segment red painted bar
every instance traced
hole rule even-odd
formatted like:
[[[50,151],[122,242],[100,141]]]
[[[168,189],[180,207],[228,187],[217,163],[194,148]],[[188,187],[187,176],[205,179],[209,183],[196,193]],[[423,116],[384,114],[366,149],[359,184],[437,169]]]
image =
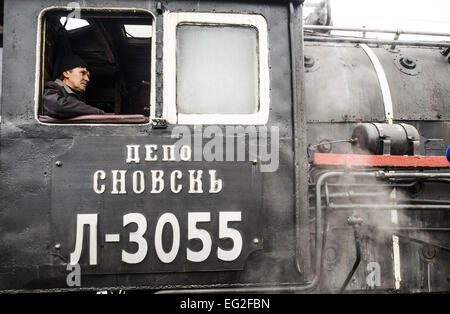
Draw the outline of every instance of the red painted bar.
[[[370,155],[348,154],[332,154],[314,153],[314,164],[319,165],[329,165],[352,166],[382,166],[405,167],[439,167],[450,168],[450,163],[445,156],[403,156],[381,155]]]

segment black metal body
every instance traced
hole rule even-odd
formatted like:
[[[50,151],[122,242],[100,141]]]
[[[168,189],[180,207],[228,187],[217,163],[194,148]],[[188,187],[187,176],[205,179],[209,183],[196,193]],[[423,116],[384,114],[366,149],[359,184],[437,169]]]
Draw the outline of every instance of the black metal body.
[[[41,77],[36,63],[40,56],[37,46],[40,39],[38,15],[43,9],[66,3],[48,0],[5,1],[0,153],[0,292],[123,289],[173,290],[188,292],[339,292],[355,260],[355,244],[352,231],[345,223],[354,210],[362,209],[363,224],[358,230],[361,259],[352,273],[354,280],[346,283],[345,291],[395,291],[392,233],[388,228],[412,228],[400,243],[402,268],[400,292],[424,292],[430,289],[424,284],[427,264],[432,264],[432,291],[449,291],[448,271],[450,263],[448,230],[450,221],[448,206],[450,173],[448,169],[401,169],[407,173],[401,178],[382,177],[371,167],[347,170],[314,165],[309,158],[308,146],[319,142],[350,139],[358,122],[385,122],[382,96],[375,72],[367,56],[360,47],[346,43],[303,42],[302,8],[298,1],[83,1],[82,6],[97,8],[133,8],[149,10],[155,17],[156,38],[155,113],[158,118],[163,110],[164,66],[162,53],[164,12],[215,12],[260,14],[266,19],[268,28],[270,91],[270,113],[266,128],[275,127],[279,129],[279,168],[274,172],[259,172],[260,163],[249,160],[232,162],[206,161],[126,164],[126,144],[173,145],[171,133],[176,125],[154,120],[161,128],[147,124],[125,125],[70,125],[44,124],[35,119],[40,93],[34,88]],[[450,66],[437,48],[401,46],[396,54],[382,47],[372,47],[382,63],[391,88],[395,122],[412,124],[420,133],[419,155],[443,155],[450,142]],[[183,252],[168,266],[157,261],[153,247],[155,224],[162,213],[171,212],[177,217],[182,235],[181,248],[191,245],[187,237],[187,211],[210,211],[212,224],[203,226],[214,238],[218,238],[219,212],[242,209],[243,254],[230,264],[210,257],[203,263],[187,263]],[[122,228],[122,216],[136,212],[144,213],[148,221],[149,258],[137,265],[120,264],[120,250],[136,251],[135,243],[112,244],[99,239],[100,267],[88,264],[88,230],[84,232],[85,240],[81,266],[81,287],[67,287],[68,261],[75,239],[76,213],[97,213],[99,218],[99,238],[108,233],[118,233],[125,240],[135,227]],[[186,193],[134,194],[130,185],[132,171],[181,170],[185,179],[190,169],[218,170],[225,183],[222,195],[206,194],[195,197]],[[113,169],[128,169],[127,194],[123,196],[111,195],[110,176]],[[421,72],[414,76],[400,71],[395,62],[399,54],[412,55],[421,66]],[[393,226],[386,210],[365,210],[363,204],[399,204],[399,223]],[[92,173],[100,169],[106,171],[106,195],[92,194]],[[381,268],[381,282],[373,287],[368,284],[368,265],[376,261]],[[409,212],[407,204],[391,198],[392,189],[409,201],[432,200]],[[331,153],[353,153],[350,143],[333,144]],[[438,251],[435,257],[424,259],[421,246],[431,243]],[[316,60],[311,68],[304,68],[305,53]],[[416,177],[417,172],[438,173],[442,176]],[[213,253],[222,244],[215,243]],[[371,223],[383,229],[370,228]],[[387,167],[383,171],[400,170]],[[225,125],[218,128],[225,134]],[[376,192],[383,197],[369,195]]]

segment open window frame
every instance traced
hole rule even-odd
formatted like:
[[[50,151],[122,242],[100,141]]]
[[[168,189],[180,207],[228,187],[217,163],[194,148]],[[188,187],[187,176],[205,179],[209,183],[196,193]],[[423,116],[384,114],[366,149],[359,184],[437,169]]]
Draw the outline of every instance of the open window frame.
[[[52,11],[65,12],[69,13],[74,10],[72,8],[57,6],[53,6],[40,11],[38,18],[36,54],[35,85],[34,117],[38,123],[44,125],[72,126],[87,125],[122,125],[151,124],[151,118],[154,114],[154,110],[156,101],[155,73],[156,65],[156,31],[155,27],[156,23],[156,17],[154,13],[148,10],[139,8],[109,8],[83,7],[77,8],[81,14],[86,13],[96,13],[116,15],[125,14],[134,15],[136,12],[147,15],[152,19],[152,35],[150,41],[150,67],[149,71],[150,76],[149,109],[149,113],[144,119],[137,117],[139,115],[127,114],[110,114],[103,116],[87,115],[85,120],[82,115],[73,119],[54,119],[60,121],[52,121],[52,119],[40,119],[40,111],[43,105],[42,99],[44,88],[44,74],[46,38],[46,14]]]
[[[167,12],[164,16],[164,53],[163,57],[164,63],[164,105],[163,116],[170,124],[231,124],[254,125],[263,125],[267,123],[269,117],[270,95],[269,69],[268,36],[267,22],[262,15],[254,14],[222,13],[183,12]],[[177,27],[182,24],[204,25],[211,26],[230,26],[251,27],[257,29],[258,59],[258,72],[257,76],[258,82],[258,93],[257,95],[258,105],[256,113],[216,114],[190,114],[178,112],[177,107]]]

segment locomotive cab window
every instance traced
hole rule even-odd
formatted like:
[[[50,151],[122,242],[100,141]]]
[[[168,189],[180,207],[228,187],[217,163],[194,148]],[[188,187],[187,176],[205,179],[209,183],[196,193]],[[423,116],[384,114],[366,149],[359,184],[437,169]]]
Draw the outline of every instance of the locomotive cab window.
[[[152,78],[153,16],[150,12],[144,10],[86,9],[71,11],[60,9],[47,9],[41,13],[41,52],[39,90],[40,95],[37,110],[38,120],[45,123],[73,124],[84,123],[106,124],[125,123],[148,123],[152,96]]]
[[[164,90],[165,116],[169,123],[190,124],[264,124],[268,121],[269,103],[269,83],[267,33],[267,25],[265,19],[260,15],[216,13],[185,13],[167,13],[165,17],[164,42],[165,86]]]

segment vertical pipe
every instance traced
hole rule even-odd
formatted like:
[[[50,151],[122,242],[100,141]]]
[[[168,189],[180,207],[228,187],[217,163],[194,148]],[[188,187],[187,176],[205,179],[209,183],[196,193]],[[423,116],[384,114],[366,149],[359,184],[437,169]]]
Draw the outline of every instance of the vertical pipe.
[[[394,39],[394,41],[397,41],[398,40],[400,36],[400,32],[398,30],[395,34]],[[390,47],[391,50],[394,50],[396,46],[395,44],[392,44]]]
[[[356,257],[354,264],[352,268],[340,290],[339,293],[343,293],[343,292],[347,286],[350,280],[356,271],[360,263],[361,259],[361,253],[360,242],[358,233],[357,228],[356,226],[353,226],[354,236],[355,241]]]
[[[307,142],[306,135],[306,107],[303,101],[304,97],[304,78],[303,80],[304,68],[303,37],[303,28],[302,5],[294,5],[292,1],[289,4],[289,31],[290,41],[291,75],[293,135],[293,139],[295,182],[294,186],[295,190],[295,225],[296,247],[296,264],[298,271],[302,274],[304,281],[309,279],[305,277],[310,273],[310,237],[308,221],[309,217],[308,182]]]

